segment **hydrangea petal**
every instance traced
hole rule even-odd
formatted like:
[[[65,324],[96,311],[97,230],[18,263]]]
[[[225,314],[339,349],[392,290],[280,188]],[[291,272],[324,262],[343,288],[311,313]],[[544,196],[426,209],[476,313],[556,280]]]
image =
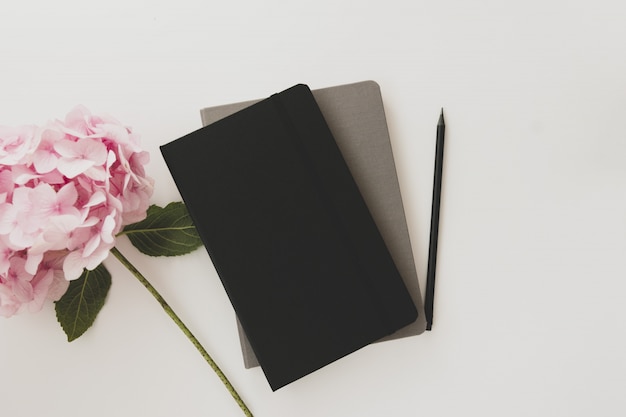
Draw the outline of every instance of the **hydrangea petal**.
[[[69,253],[65,258],[63,264],[63,270],[66,280],[71,281],[79,278],[83,271],[86,265],[86,260],[76,251]]]
[[[29,251],[24,268],[26,272],[32,275],[36,275],[39,265],[43,258],[43,253],[34,253],[34,254]]]
[[[48,297],[49,289],[54,279],[54,274],[52,270],[44,271],[35,277],[31,283],[32,284],[33,292],[32,300],[28,304],[28,308],[29,312],[33,313],[37,312],[41,310],[45,301]]]
[[[18,211],[16,207],[9,203],[5,203],[0,205],[0,235],[6,235],[10,233],[17,225],[17,217]]]
[[[62,174],[71,179],[75,177],[84,172],[94,165],[93,161],[82,159],[75,159],[63,158],[58,161],[57,168]]]

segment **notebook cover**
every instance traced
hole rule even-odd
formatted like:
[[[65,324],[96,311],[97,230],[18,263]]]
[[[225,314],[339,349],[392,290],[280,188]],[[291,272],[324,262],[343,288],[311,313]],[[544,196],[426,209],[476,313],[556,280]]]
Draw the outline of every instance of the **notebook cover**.
[[[309,88],[304,85],[297,85],[161,147],[162,153],[271,388],[275,390],[413,322],[417,317],[417,311],[394,263]]]
[[[375,81],[364,81],[349,84],[314,90],[312,92],[362,195],[419,312],[418,320],[379,340],[382,341],[421,334],[425,331],[426,323],[421,295],[392,151],[380,88]],[[201,110],[202,121],[205,126],[247,107],[260,100],[249,101],[205,108]],[[258,362],[243,330],[238,322],[238,327],[245,368],[258,367]]]

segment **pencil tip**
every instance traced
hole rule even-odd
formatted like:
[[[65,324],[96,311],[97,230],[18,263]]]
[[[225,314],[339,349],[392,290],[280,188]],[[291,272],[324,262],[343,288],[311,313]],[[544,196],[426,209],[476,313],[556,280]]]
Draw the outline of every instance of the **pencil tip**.
[[[441,108],[441,111],[438,123],[439,125],[443,125],[444,123],[444,117],[443,108]]]

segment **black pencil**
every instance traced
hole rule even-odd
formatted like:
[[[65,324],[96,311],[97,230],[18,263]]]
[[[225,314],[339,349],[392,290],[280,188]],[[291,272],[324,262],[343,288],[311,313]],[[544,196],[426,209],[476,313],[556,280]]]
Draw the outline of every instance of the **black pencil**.
[[[435,164],[434,167],[434,178],[431,219],[430,238],[428,263],[425,302],[425,310],[427,325],[426,330],[431,330],[432,326],[433,318],[434,297],[438,240],[439,219],[442,181],[442,174],[444,150],[445,123],[442,108],[437,127]]]

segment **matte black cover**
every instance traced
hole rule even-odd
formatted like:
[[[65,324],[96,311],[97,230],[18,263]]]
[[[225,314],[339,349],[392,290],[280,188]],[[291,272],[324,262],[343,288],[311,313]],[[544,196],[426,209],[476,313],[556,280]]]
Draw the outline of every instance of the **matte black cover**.
[[[271,387],[275,390],[356,350],[414,321],[417,311],[317,105],[308,86],[298,85],[161,147],[162,153]]]
[[[358,187],[361,194],[407,288],[418,311],[418,318],[414,322],[379,340],[382,341],[422,334],[426,328],[426,322],[420,289],[397,175],[380,86],[374,81],[369,80],[312,90],[313,96]],[[253,100],[242,102],[208,107],[201,110],[202,124],[206,126],[260,101]],[[259,366],[258,361],[239,322],[238,327],[245,368]]]

